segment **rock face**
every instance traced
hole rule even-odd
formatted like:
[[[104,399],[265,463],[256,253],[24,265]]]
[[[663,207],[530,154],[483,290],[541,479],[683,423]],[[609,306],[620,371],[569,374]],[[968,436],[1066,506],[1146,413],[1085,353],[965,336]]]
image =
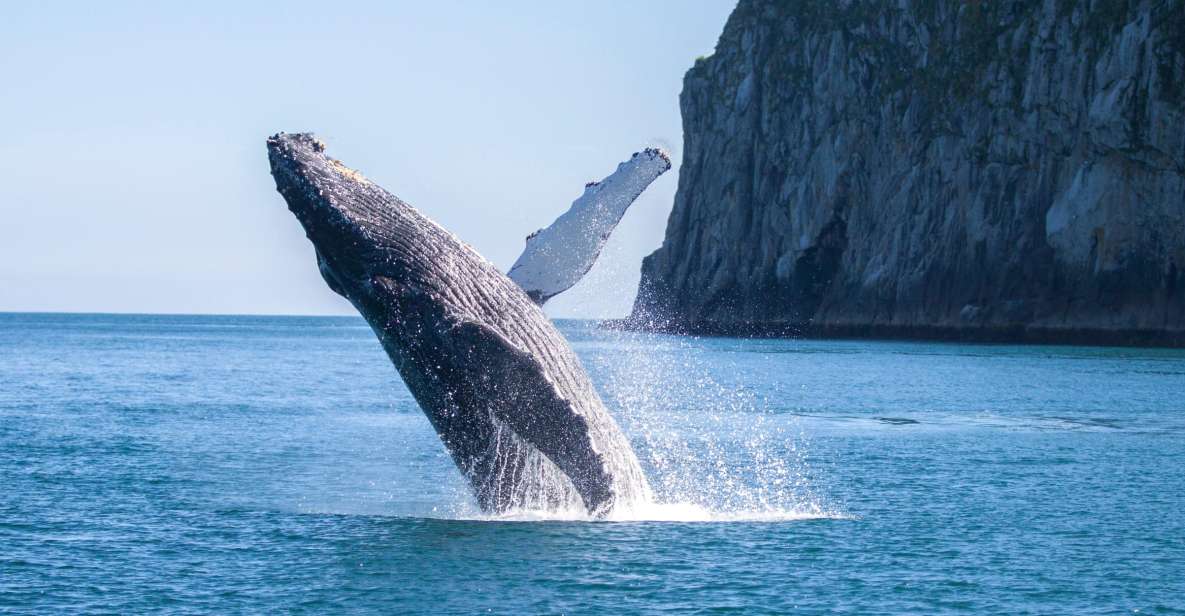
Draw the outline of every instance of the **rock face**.
[[[646,259],[632,322],[641,326],[705,333],[921,336],[982,339],[1184,345],[1185,328],[1185,2],[1178,0],[921,1],[741,0],[723,31],[713,56],[699,59],[685,77],[681,101],[686,142],[678,191],[662,247]]]

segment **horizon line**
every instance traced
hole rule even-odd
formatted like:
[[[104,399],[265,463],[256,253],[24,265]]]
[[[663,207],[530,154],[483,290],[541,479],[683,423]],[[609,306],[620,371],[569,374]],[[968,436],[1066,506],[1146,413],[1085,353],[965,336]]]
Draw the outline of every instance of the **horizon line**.
[[[107,311],[67,311],[39,310],[30,311],[12,310],[0,310],[0,316],[11,315],[85,316],[150,316],[195,317],[252,317],[275,318],[355,318],[364,320],[361,314],[308,313],[304,314],[288,313],[284,314],[270,313],[226,313],[204,312],[131,312]],[[622,317],[593,318],[589,317],[548,317],[552,320],[561,321],[603,321],[617,319]]]

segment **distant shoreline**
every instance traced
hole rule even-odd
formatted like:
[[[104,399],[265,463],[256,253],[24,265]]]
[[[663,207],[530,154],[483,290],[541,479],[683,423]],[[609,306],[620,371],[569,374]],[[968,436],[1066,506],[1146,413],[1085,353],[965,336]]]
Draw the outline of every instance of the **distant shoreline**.
[[[1114,330],[1083,328],[1058,328],[1017,325],[1005,327],[899,326],[895,325],[816,325],[808,323],[768,322],[748,322],[722,323],[713,321],[644,323],[627,318],[601,321],[601,326],[609,329],[696,336],[771,339],[906,340],[933,342],[954,342],[1008,344],[1163,348],[1185,348],[1185,331],[1143,330]]]

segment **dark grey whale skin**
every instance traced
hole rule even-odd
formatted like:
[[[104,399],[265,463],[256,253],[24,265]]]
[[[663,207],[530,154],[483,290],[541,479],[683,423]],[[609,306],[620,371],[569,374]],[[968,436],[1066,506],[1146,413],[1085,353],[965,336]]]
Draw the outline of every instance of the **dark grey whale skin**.
[[[618,501],[639,498],[648,488],[629,443],[601,402],[578,359],[544,313],[517,285],[465,243],[390,193],[325,155],[323,144],[309,134],[279,134],[267,139],[269,157],[276,186],[315,247],[321,275],[332,289],[352,302],[369,324],[471,487],[482,510],[495,513],[522,506],[554,506],[577,497],[590,514],[603,515]]]

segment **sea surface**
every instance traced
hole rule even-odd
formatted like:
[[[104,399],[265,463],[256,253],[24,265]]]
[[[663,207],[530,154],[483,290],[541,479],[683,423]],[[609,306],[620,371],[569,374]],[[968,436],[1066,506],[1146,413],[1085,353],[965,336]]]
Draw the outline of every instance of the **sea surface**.
[[[494,519],[477,511],[449,457],[361,318],[0,314],[0,613],[564,613],[569,614],[756,613],[1181,613],[1185,603],[1185,352],[1177,350],[842,341],[699,339],[602,331],[590,322],[559,322],[645,466],[658,502],[598,522],[553,512],[520,512]]]

